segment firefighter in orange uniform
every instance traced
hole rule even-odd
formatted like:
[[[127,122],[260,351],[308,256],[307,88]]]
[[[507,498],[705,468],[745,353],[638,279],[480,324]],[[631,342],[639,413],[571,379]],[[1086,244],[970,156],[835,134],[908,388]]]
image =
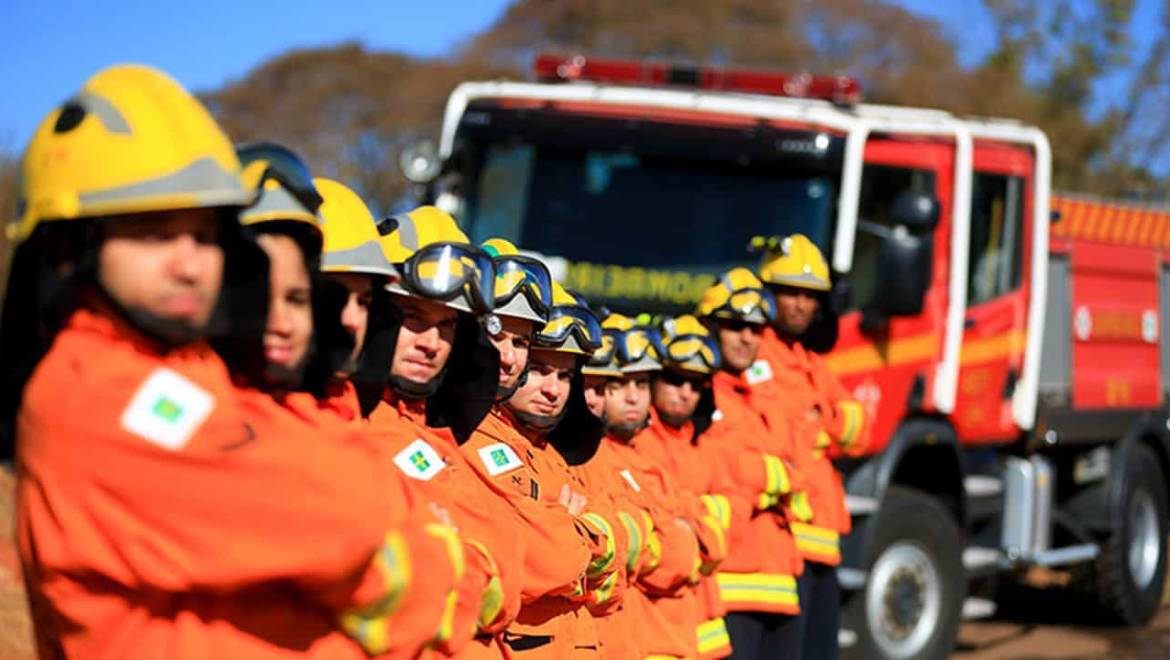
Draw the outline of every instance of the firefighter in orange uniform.
[[[852,529],[841,478],[831,462],[834,457],[860,454],[869,442],[871,425],[861,404],[845,389],[820,356],[802,344],[822,308],[831,285],[828,263],[816,245],[804,235],[797,234],[769,241],[759,276],[772,292],[777,303],[777,316],[765,334],[756,370],[767,374],[786,395],[785,404],[795,429],[801,470],[805,473],[812,520],[792,523],[797,545],[808,564],[800,585],[801,599],[807,610],[804,632],[807,658],[836,658],[838,653],[839,592],[835,568],[840,562],[839,538]]]
[[[366,442],[330,442],[304,432],[277,437],[251,419],[224,362],[207,345],[209,330],[225,342],[232,327],[218,312],[265,309],[263,297],[234,298],[233,286],[267,276],[265,255],[240,232],[237,215],[257,194],[242,184],[237,155],[203,107],[173,80],[148,67],[122,65],[101,71],[41,124],[25,154],[22,175],[22,215],[7,231],[18,245],[0,333],[5,377],[4,404],[15,410],[19,473],[18,537],[40,654],[46,657],[283,657],[361,657],[387,648],[386,625],[409,594],[432,593],[440,603],[451,595],[455,571],[439,561],[434,581],[416,581],[407,564],[446,546],[449,533],[434,547],[411,547],[395,523],[405,517],[382,471],[389,458]],[[240,332],[234,339],[260,352],[260,333]],[[358,632],[356,622],[368,632],[349,641],[340,631]],[[420,622],[434,634],[438,620]]]
[[[731,544],[733,520],[737,531],[743,531],[752,510],[752,504],[739,493],[734,483],[734,462],[746,462],[745,456],[725,455],[713,449],[703,436],[714,410],[714,397],[711,387],[711,378],[721,364],[718,347],[707,328],[692,315],[663,321],[663,370],[656,373],[651,385],[651,421],[645,432],[639,435],[636,449],[667,469],[692,501],[700,504],[711,520],[717,523]],[[702,619],[696,630],[699,658],[722,658],[731,654],[731,643],[723,617],[726,612],[714,575],[702,577],[699,587],[699,596]]]
[[[241,214],[241,223],[256,232],[256,240],[269,259],[268,309],[262,343],[264,360],[254,361],[241,354],[233,379],[239,387],[238,397],[255,432],[278,437],[307,434],[348,443],[367,442],[350,422],[350,413],[325,404],[324,395],[351,355],[353,342],[344,328],[337,306],[326,304],[322,278],[313,271],[320,258],[324,238],[319,215],[313,211],[323,199],[299,157],[279,145],[260,143],[243,146],[236,151],[244,170],[244,181],[262,192],[259,201]],[[406,485],[404,477],[389,480],[397,502],[409,503],[416,512],[402,534],[403,540],[449,559],[453,588],[441,597],[424,600],[406,598],[384,626],[370,626],[367,616],[357,611],[345,614],[343,624],[370,651],[379,652],[384,657],[412,657],[425,647],[458,648],[466,639],[453,636],[432,623],[450,616],[448,598],[463,595],[457,591],[459,557],[452,530],[437,524],[426,503]],[[251,630],[271,625],[275,634],[282,633],[270,607],[248,609],[258,621],[246,625]],[[313,649],[325,657],[345,652],[334,635]],[[400,566],[412,563],[409,555],[389,556]],[[230,358],[241,347],[220,345],[220,350]],[[417,565],[426,555],[416,555],[412,564]],[[439,576],[448,566],[440,559]],[[464,583],[473,587],[478,583],[471,577]]]
[[[588,414],[580,386],[579,365],[601,339],[598,320],[554,282],[549,320],[534,334],[526,377],[502,405],[505,420],[524,438],[517,454],[533,474],[536,496],[543,502],[559,503],[574,516],[579,530],[589,542],[591,558],[585,588],[576,595],[550,594],[524,605],[514,625],[509,628],[509,645],[515,657],[534,660],[557,660],[564,658],[628,657],[603,649],[593,610],[603,610],[620,597],[620,560],[625,546],[613,521],[615,516],[604,497],[590,490],[570,466],[574,454],[565,450],[568,445],[585,446],[600,439],[601,425]]]
[[[403,318],[386,384],[379,389],[380,399],[369,415],[369,433],[392,448],[396,469],[414,481],[418,488],[445,509],[463,538],[475,543],[478,559],[498,567],[499,578],[485,589],[481,607],[470,607],[476,600],[460,604],[472,618],[456,617],[455,626],[477,625],[478,637],[459,657],[489,658],[506,656],[503,633],[519,612],[524,578],[525,537],[521,518],[500,491],[479,476],[475,466],[460,449],[486,416],[495,399],[498,380],[498,353],[485,337],[476,316],[492,310],[495,275],[490,256],[469,242],[450,216],[436,208],[427,206],[384,220],[390,224],[382,239],[384,250],[404,277],[387,286]],[[367,400],[370,393],[359,383],[359,398]]]
[[[713,571],[726,553],[726,537],[722,526],[696,500],[688,500],[665,467],[647,456],[640,448],[650,420],[650,376],[661,369],[657,332],[614,313],[603,322],[603,329],[611,338],[620,377],[609,378],[605,386],[605,411],[608,433],[595,457],[585,467],[594,473],[605,471],[608,484],[636,506],[640,515],[651,522],[646,533],[651,551],[643,567],[634,575],[636,587],[628,596],[623,614],[628,633],[637,644],[640,658],[694,658],[699,656],[696,629],[704,615],[697,588],[700,577]]]
[[[763,469],[743,469],[739,480],[755,509],[743,535],[733,535],[731,551],[717,575],[722,599],[729,613],[725,617],[733,648],[732,658],[792,657],[801,654],[800,609],[796,579],[804,568],[788,524],[794,517],[791,495],[801,487],[800,475],[793,469],[793,442],[787,418],[776,412],[778,395],[764,386],[751,368],[756,359],[764,330],[774,316],[774,303],[757,278],[748,270],[739,267],[724,274],[705,293],[695,313],[718,339],[723,364],[712,380],[716,409],[704,440],[723,451],[733,451],[750,458],[763,457]],[[750,476],[764,472],[763,484]]]
[[[600,539],[593,515],[582,510],[583,500],[572,503],[569,485],[563,485],[554,499],[546,496],[550,483],[522,458],[532,453],[516,418],[503,406],[527,379],[532,336],[544,325],[553,306],[553,286],[546,267],[536,260],[522,256],[510,242],[493,238],[482,245],[492,258],[496,273],[495,307],[484,323],[489,339],[500,355],[497,402],[481,425],[461,448],[472,466],[512,504],[524,524],[514,532],[527,538],[522,596],[523,622],[511,628],[507,636],[514,647],[522,647],[532,628],[528,623],[544,604],[564,605],[592,599],[591,605],[614,597],[601,586],[607,581],[617,582],[616,563],[608,546],[609,539]],[[566,610],[552,617],[572,625],[574,617]],[[560,623],[549,621],[546,627],[553,631]]]
[[[341,183],[325,178],[316,178],[312,181],[323,199],[319,212],[324,239],[320,270],[324,275],[318,302],[329,311],[338,313],[342,331],[333,341],[336,365],[334,376],[326,385],[326,404],[342,416],[355,422],[360,419],[359,403],[352,380],[383,379],[388,368],[387,363],[392,353],[398,324],[396,314],[384,285],[398,275],[383,253],[375,220],[366,205],[356,193]]]

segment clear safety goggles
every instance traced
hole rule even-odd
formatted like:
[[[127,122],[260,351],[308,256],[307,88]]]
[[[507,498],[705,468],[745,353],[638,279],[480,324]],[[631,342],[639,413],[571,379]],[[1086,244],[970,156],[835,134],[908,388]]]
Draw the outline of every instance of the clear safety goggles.
[[[444,242],[431,244],[421,248],[403,263],[401,269],[404,283],[412,291],[426,298],[448,301],[462,296],[474,313],[483,314],[492,311],[494,304],[494,286],[495,274],[491,257],[481,249],[469,244]]]
[[[274,180],[308,210],[315,215],[324,201],[314,183],[308,167],[300,157],[290,150],[279,145],[268,143],[248,143],[237,148],[237,156],[243,168],[256,161],[264,161],[267,165],[258,182],[258,188],[262,188],[265,181]]]
[[[603,335],[599,320],[589,309],[578,305],[557,305],[550,310],[548,323],[534,336],[537,343],[548,345],[559,345],[568,339],[572,333],[578,341],[587,351],[592,352],[603,346]]]
[[[665,352],[668,360],[673,363],[682,364],[698,359],[708,368],[712,370],[718,369],[720,364],[720,353],[717,345],[711,337],[698,334],[684,334],[672,338],[666,345]]]
[[[538,313],[547,316],[553,306],[552,279],[547,267],[536,259],[520,255],[500,255],[491,258],[495,273],[494,292],[494,303],[496,307],[503,307],[517,295],[524,295],[530,304]]]

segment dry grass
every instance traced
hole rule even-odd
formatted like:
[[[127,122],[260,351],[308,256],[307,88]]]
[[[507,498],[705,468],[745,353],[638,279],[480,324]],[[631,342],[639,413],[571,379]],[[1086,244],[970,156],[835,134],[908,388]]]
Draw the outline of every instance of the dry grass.
[[[14,504],[15,477],[10,468],[0,466],[0,660],[22,660],[36,657],[31,627],[14,536],[15,527]]]

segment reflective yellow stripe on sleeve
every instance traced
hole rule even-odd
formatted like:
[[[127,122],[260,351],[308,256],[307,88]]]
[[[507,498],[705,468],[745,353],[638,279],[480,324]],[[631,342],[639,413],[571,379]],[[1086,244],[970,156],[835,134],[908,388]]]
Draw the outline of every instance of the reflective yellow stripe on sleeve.
[[[730,646],[731,642],[723,617],[705,620],[697,626],[698,648],[700,655],[705,655]]]
[[[474,539],[465,539],[466,542],[482,554],[488,563],[491,576],[481,595],[481,606],[478,621],[480,627],[490,626],[497,618],[503,606],[503,588],[499,576],[500,571],[496,562],[485,545]]]
[[[859,402],[851,401],[842,401],[837,404],[837,408],[843,419],[843,429],[838,441],[842,448],[848,448],[857,440],[864,422],[864,410]]]
[[[629,541],[629,551],[627,556],[626,565],[627,571],[633,571],[639,560],[645,544],[645,538],[641,527],[635,519],[629,514],[623,511],[619,511],[618,516],[626,530]]]
[[[700,496],[700,500],[709,514],[717,521],[724,530],[730,529],[731,523],[731,506],[729,500],[725,495],[715,494],[705,494]]]
[[[595,578],[605,574],[613,564],[616,553],[615,535],[612,526],[604,517],[594,512],[586,512],[579,517],[591,527],[595,533],[605,538],[605,552],[591,561],[586,573],[588,577]]]
[[[836,531],[826,528],[799,522],[792,521],[789,525],[795,539],[796,546],[804,557],[834,564],[840,560],[839,535]]]
[[[367,605],[344,612],[339,619],[340,627],[367,652],[373,655],[384,653],[389,645],[389,617],[396,611],[411,580],[411,561],[405,539],[397,532],[387,532],[382,546],[374,557],[374,567],[381,577],[383,585],[383,595]]]
[[[772,495],[782,495],[790,492],[791,486],[787,468],[781,459],[775,455],[765,454],[764,459],[766,472],[767,484],[765,492]]]
[[[462,542],[455,530],[448,526],[434,523],[429,523],[423,527],[427,533],[444,541],[450,561],[454,569],[455,580],[456,584],[461,581],[466,571],[466,562]],[[438,630],[436,632],[436,641],[442,643],[450,640],[453,634],[458,594],[454,588],[446,597],[443,612]]]

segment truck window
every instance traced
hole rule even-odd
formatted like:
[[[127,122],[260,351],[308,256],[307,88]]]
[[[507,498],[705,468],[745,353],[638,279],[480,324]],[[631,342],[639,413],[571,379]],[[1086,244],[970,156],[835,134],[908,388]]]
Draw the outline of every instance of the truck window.
[[[908,190],[937,195],[935,173],[930,170],[866,164],[863,171],[858,213],[859,220],[885,225],[889,225],[889,210],[895,198],[904,191]],[[859,230],[855,236],[854,251],[850,278],[851,292],[847,310],[865,309],[873,300],[878,279],[877,258],[880,241],[877,237]]]
[[[566,271],[553,274],[591,299],[618,309],[679,312],[689,309],[716,274],[736,265],[755,266],[758,256],[747,253],[750,237],[803,232],[828,253],[832,239],[832,219],[836,203],[836,177],[727,162],[706,162],[617,150],[563,148],[506,142],[489,145],[474,177],[463,221],[474,241],[501,235],[566,266]],[[650,284],[640,285],[644,270],[646,278],[670,276],[672,284],[667,294]]]
[[[1022,276],[1023,238],[1023,203],[1024,181],[1021,177],[976,172],[973,182],[968,271],[968,306],[988,301],[1015,290],[1019,286]]]

